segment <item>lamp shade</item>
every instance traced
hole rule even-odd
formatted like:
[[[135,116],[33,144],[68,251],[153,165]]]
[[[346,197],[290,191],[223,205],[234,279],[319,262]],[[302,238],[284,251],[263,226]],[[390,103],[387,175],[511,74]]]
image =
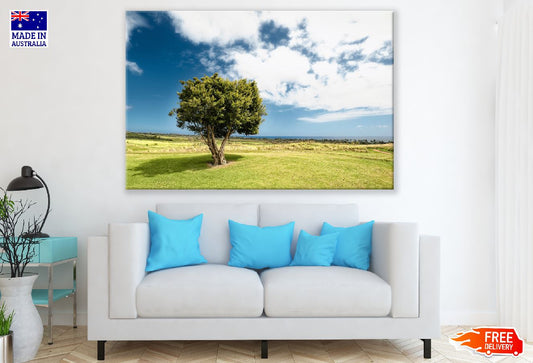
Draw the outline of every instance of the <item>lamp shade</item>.
[[[7,187],[7,191],[16,191],[43,188],[43,184],[37,179],[33,177],[32,177],[21,176],[14,179],[9,183]]]
[[[47,195],[47,208],[46,213],[43,219],[40,227],[37,233],[27,234],[27,236],[31,236],[35,238],[44,238],[49,237],[49,235],[41,232],[48,215],[50,211],[50,194],[47,186],[43,179],[29,166],[23,166],[21,170],[21,176],[14,179],[9,183],[7,187],[7,191],[18,191],[45,188]]]

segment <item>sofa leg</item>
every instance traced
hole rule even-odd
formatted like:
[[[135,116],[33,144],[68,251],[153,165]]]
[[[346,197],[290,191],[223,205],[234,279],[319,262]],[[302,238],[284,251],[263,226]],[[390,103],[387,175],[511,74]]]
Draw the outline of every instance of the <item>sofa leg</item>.
[[[422,339],[422,340],[424,344],[423,353],[423,357],[426,359],[430,359],[431,357],[431,339]]]
[[[105,360],[105,345],[106,341],[97,341],[97,359],[100,360]]]
[[[261,359],[267,359],[268,357],[268,341],[266,340],[262,340],[261,343]]]

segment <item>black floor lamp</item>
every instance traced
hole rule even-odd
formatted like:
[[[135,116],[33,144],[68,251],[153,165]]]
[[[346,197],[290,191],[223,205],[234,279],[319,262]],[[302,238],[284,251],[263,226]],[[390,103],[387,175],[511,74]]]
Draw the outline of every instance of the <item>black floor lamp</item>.
[[[7,191],[18,191],[45,188],[47,194],[47,198],[48,202],[46,213],[44,217],[40,228],[38,232],[33,235],[33,237],[38,238],[46,238],[50,235],[41,232],[50,210],[50,195],[49,190],[46,184],[42,178],[29,166],[23,166],[21,170],[21,176],[16,178],[11,181],[7,187]]]

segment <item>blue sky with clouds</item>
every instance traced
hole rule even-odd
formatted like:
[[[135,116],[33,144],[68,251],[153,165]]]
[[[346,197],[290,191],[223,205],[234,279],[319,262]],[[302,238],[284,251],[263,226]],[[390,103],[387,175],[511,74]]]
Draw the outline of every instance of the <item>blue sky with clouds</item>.
[[[393,94],[392,13],[363,11],[322,12],[282,11],[263,12],[249,11],[214,11],[134,12],[128,11],[126,15],[126,125],[128,131],[136,131],[187,134],[186,130],[177,128],[175,119],[168,116],[168,112],[177,106],[177,93],[181,88],[179,81],[216,73],[229,79],[245,78],[256,80],[268,114],[260,128],[259,136],[358,137],[393,137],[393,118],[392,114]]]

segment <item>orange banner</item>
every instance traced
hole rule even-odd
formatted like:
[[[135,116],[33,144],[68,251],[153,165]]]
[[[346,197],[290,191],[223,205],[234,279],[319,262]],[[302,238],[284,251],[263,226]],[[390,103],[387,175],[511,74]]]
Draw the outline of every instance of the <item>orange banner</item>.
[[[483,327],[479,327],[465,332],[458,332],[455,337],[450,337],[450,343],[458,349],[466,348],[467,350],[488,356],[495,355],[510,355],[517,356],[523,353],[523,341],[518,335],[514,328]]]

